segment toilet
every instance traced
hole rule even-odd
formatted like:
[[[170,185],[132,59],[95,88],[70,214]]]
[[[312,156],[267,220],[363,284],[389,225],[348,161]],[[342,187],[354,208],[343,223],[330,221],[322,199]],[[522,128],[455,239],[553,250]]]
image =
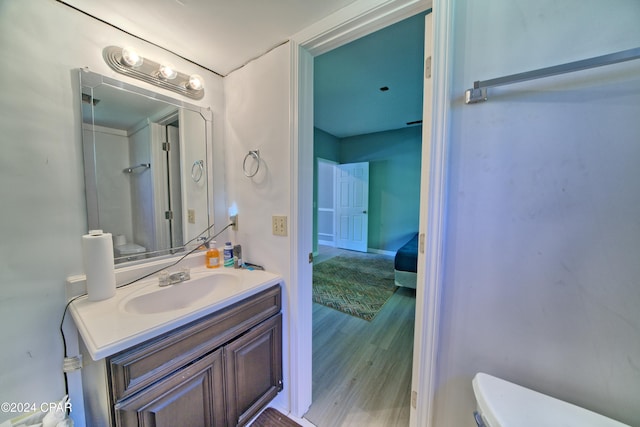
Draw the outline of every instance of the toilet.
[[[478,427],[631,427],[588,410],[484,373],[477,373],[472,382],[473,388],[477,403],[477,410],[474,414]]]
[[[140,259],[144,258],[144,253],[146,252],[146,248],[140,245],[133,243],[128,243],[126,237],[122,234],[113,235],[113,249],[115,258],[127,258],[128,261]]]
[[[114,246],[114,254],[116,258],[125,258],[125,257],[129,260],[135,260],[144,258],[144,253],[146,252],[146,248],[137,244],[133,243],[125,243],[125,244]]]

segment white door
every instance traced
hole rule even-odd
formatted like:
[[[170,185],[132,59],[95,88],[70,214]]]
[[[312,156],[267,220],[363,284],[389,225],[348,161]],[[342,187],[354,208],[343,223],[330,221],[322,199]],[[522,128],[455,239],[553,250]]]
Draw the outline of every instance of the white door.
[[[368,244],[368,213],[369,179],[369,162],[361,162],[362,163],[339,164],[336,169],[337,197],[337,224],[336,228],[337,236],[337,247],[362,252],[367,252]]]
[[[435,388],[436,356],[438,346],[437,333],[439,329],[439,313],[441,289],[438,284],[441,272],[444,213],[445,152],[443,142],[446,137],[443,135],[444,111],[450,108],[445,101],[448,92],[444,89],[438,94],[433,91],[437,87],[432,76],[432,70],[441,72],[438,80],[447,86],[441,65],[431,61],[434,56],[434,10],[431,14],[425,15],[425,65],[423,99],[422,158],[420,209],[420,240],[418,258],[416,309],[412,379],[412,402],[410,416],[410,426],[432,426],[435,397]],[[438,42],[442,53],[446,44],[445,37]],[[441,23],[449,20],[438,17]],[[445,57],[441,52],[437,57]],[[441,101],[434,101],[434,97]]]

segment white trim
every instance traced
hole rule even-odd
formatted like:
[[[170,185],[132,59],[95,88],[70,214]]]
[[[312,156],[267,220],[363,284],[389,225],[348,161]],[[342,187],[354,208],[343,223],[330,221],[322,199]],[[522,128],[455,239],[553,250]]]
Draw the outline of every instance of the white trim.
[[[291,37],[314,56],[324,53],[390,25],[428,9],[432,5],[432,0],[359,0],[330,15]]]
[[[444,245],[445,231],[447,161],[449,130],[449,95],[451,91],[450,71],[451,17],[451,0],[435,0],[434,11],[429,18],[433,19],[432,39],[433,43],[432,62],[432,77],[431,130],[426,129],[424,137],[430,138],[431,145],[427,154],[430,158],[430,171],[428,178],[428,195],[421,195],[421,233],[426,233],[426,252],[424,258],[419,259],[418,272],[420,281],[421,269],[425,287],[417,290],[416,328],[414,336],[414,373],[412,390],[417,391],[416,401],[417,409],[412,409],[410,426],[432,427],[433,421],[437,368],[438,335],[440,319],[440,303],[443,284]]]
[[[313,247],[313,117],[313,91],[313,57],[293,40],[291,46],[291,181],[291,230],[297,230],[291,233],[291,282],[288,287],[290,291],[288,302],[289,312],[290,383],[289,392],[290,413],[301,418],[308,410],[312,401],[312,293],[311,281],[312,271],[309,256]]]

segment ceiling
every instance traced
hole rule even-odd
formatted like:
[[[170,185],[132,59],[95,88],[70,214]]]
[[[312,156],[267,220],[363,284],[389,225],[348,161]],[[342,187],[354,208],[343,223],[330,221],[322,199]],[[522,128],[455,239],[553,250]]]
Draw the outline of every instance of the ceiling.
[[[319,56],[314,59],[314,123],[316,127],[339,138],[402,128],[413,122],[422,121],[422,110],[424,31],[424,13],[421,13]]]
[[[355,0],[200,0],[118,0],[98,1],[76,0],[57,0],[109,23],[133,35],[151,42],[223,76],[288,40],[294,34],[338,10],[354,2]]]
[[[159,118],[177,110],[177,107],[166,103],[162,100],[141,95],[107,85],[102,84],[92,88],[82,87],[83,101],[82,106],[83,122],[100,126],[127,131],[135,130],[140,124],[148,118]]]
[[[112,0],[106,1],[58,0],[200,65],[222,76],[226,75],[288,40],[293,35],[334,12],[354,2],[356,0],[233,0]],[[316,57],[314,67],[314,98],[315,126],[339,138],[406,127],[408,122],[422,120],[422,67],[424,32],[424,13],[395,24]],[[379,89],[386,86],[390,89],[384,92]]]

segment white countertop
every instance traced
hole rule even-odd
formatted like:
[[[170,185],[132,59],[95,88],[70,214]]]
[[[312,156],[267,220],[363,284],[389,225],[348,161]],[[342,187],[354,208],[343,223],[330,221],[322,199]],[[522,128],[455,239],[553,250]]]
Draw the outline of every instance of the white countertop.
[[[191,278],[201,280],[205,276],[223,273],[237,275],[238,279],[235,286],[231,286],[210,296],[199,299],[197,303],[185,308],[166,312],[147,314],[134,314],[122,309],[124,304],[129,298],[156,290],[158,286],[157,276],[117,289],[115,297],[100,301],[88,301],[87,296],[81,297],[71,303],[69,309],[87,349],[94,360],[99,360],[193,321],[219,310],[281,282],[282,278],[275,274],[258,270],[232,269],[228,268],[210,269],[203,267],[191,268]]]

